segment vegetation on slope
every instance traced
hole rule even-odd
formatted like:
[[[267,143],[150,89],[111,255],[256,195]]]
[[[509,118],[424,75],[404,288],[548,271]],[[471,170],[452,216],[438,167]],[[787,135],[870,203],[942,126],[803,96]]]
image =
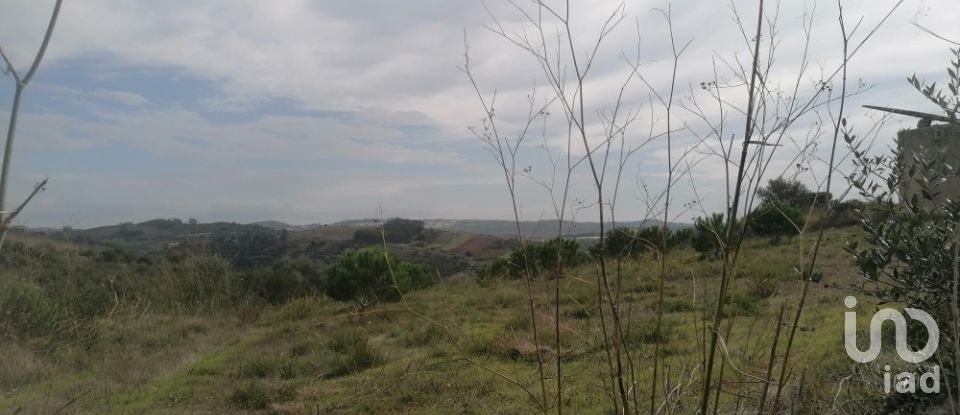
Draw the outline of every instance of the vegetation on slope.
[[[492,279],[482,286],[471,280],[449,281],[435,287],[407,293],[406,303],[383,303],[362,310],[355,302],[338,302],[312,290],[275,306],[263,300],[214,307],[208,303],[163,308],[155,297],[121,296],[115,308],[108,279],[97,286],[106,293],[104,311],[64,336],[53,334],[20,338],[5,337],[0,344],[6,358],[0,366],[0,412],[11,412],[21,407],[27,412],[53,411],[64,405],[79,413],[219,413],[225,410],[270,413],[427,413],[474,412],[494,407],[505,413],[526,413],[534,409],[528,396],[498,373],[529,386],[536,379],[534,356],[556,354],[550,345],[537,350],[529,338],[530,317],[522,311],[526,300],[520,280]],[[743,372],[763,368],[766,350],[749,347],[757,337],[771,336],[780,304],[800,285],[790,263],[797,248],[792,240],[772,248],[765,239],[748,240],[746,259],[727,310],[732,322],[726,339],[731,358]],[[801,329],[811,334],[799,339],[797,369],[809,374],[803,390],[793,391],[789,403],[806,411],[822,410],[836,404],[868,407],[882,402],[870,385],[850,384],[838,387],[851,368],[842,352],[842,292],[818,286],[811,295],[814,306],[801,322]],[[671,378],[687,377],[700,358],[696,344],[704,339],[704,317],[718,280],[718,262],[699,259],[697,252],[683,247],[671,256],[666,291],[662,350]],[[595,413],[607,406],[603,386],[593,383],[602,370],[603,349],[597,319],[590,311],[597,295],[585,266],[565,280],[561,305],[564,340],[561,355],[569,366],[565,407],[572,413]],[[642,271],[650,266],[644,259],[626,264],[623,294],[636,325],[627,332],[637,360],[649,356],[656,338],[652,318],[655,307],[656,279]],[[845,230],[829,232],[823,258],[833,280],[852,284],[858,281],[841,246],[857,234]],[[137,266],[137,260],[113,262],[79,251],[60,254],[75,266],[96,267],[88,275],[104,275]],[[156,268],[176,267],[186,282],[199,272],[220,273],[215,259],[183,258],[177,263],[160,261]],[[720,395],[723,409],[748,404],[736,399],[738,389],[756,388],[756,384],[728,367],[723,376],[729,392]],[[29,275],[30,262],[49,257],[55,248],[25,243],[21,249],[47,254],[30,256],[4,254],[4,258],[21,258],[14,274]],[[545,278],[534,285],[534,294],[546,301],[552,293]],[[552,309],[538,308],[535,315],[544,324],[552,323]],[[690,397],[677,396],[677,408],[690,408]],[[184,299],[198,298],[185,289]]]

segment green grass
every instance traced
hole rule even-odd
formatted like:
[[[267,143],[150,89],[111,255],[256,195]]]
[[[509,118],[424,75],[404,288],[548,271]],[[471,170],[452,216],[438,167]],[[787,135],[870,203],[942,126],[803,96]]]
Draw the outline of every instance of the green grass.
[[[69,408],[78,413],[316,413],[488,413],[530,413],[536,410],[526,391],[495,374],[505,375],[537,395],[537,354],[550,360],[545,373],[552,378],[558,349],[554,341],[553,281],[536,281],[533,286],[536,308],[531,319],[524,282],[501,280],[484,287],[466,279],[407,294],[410,313],[399,303],[382,303],[360,315],[352,305],[319,298],[299,299],[282,306],[266,306],[252,317],[155,315],[137,321],[135,316],[118,315],[98,322],[98,333],[90,345],[68,344],[51,353],[18,346],[16,354],[21,371],[0,364],[0,413],[10,413],[23,406],[25,413],[50,412],[74,399]],[[793,271],[801,242],[797,239],[772,247],[761,240],[749,240],[726,310],[733,328],[724,343],[739,370],[762,375],[779,308],[785,302],[790,318],[801,285]],[[591,267],[583,267],[561,282],[560,354],[565,378],[563,405],[568,413],[602,413],[610,408],[604,387],[606,360],[596,307],[596,279]],[[661,379],[687,379],[700,361],[705,333],[703,316],[711,312],[720,271],[718,263],[698,261],[691,250],[670,254],[665,288]],[[848,292],[814,284],[794,345],[791,373],[806,375],[802,400],[792,385],[785,398],[813,412],[831,408],[840,379],[849,374],[851,364],[843,352],[843,298]],[[658,266],[649,259],[622,266],[622,310],[629,353],[637,365],[637,389],[649,390],[653,349],[658,338],[655,328]],[[820,263],[828,285],[842,287],[859,280],[841,249],[849,231],[831,231]],[[731,409],[737,404],[736,392],[757,394],[756,383],[739,383],[737,373],[726,367],[722,408]],[[843,389],[842,400],[857,399],[859,405],[875,405],[883,399],[871,388],[859,385]],[[691,412],[697,393],[695,384],[678,404],[677,414]],[[535,321],[543,341],[538,351],[530,333]]]

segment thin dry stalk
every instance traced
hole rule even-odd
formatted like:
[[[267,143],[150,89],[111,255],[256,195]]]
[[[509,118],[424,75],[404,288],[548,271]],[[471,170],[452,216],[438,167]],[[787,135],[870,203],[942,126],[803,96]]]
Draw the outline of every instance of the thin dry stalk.
[[[765,405],[770,383],[772,382],[771,376],[774,367],[781,328],[783,324],[783,319],[785,307],[785,303],[782,303],[778,314],[776,327],[770,351],[765,377],[758,407],[757,413],[760,415],[764,414]]]
[[[713,406],[714,406],[713,413],[715,415],[717,415],[719,410],[719,403],[720,395],[722,390],[722,386],[724,370],[726,365],[726,360],[722,360],[720,364],[720,370],[718,376],[718,385],[715,391]],[[731,334],[734,320],[728,320],[727,327],[725,333],[725,337],[729,338]]]
[[[535,95],[530,96],[530,110],[526,124],[516,140],[512,143],[500,135],[497,125],[493,104],[495,100],[495,94],[492,102],[488,104],[487,100],[479,88],[470,70],[469,54],[465,52],[465,63],[462,69],[470,81],[481,104],[485,115],[483,132],[474,132],[478,137],[490,146],[490,150],[494,155],[502,170],[509,191],[516,230],[524,264],[524,276],[529,314],[531,319],[531,326],[537,358],[539,381],[541,394],[538,404],[545,414],[548,402],[546,388],[546,380],[540,335],[536,315],[536,309],[532,285],[533,278],[527,242],[522,230],[520,210],[516,190],[516,154],[527,132],[536,119],[545,114],[545,109],[549,103],[537,110],[534,103]]]
[[[670,200],[674,177],[672,121],[677,74],[680,56],[689,44],[689,43],[678,49],[673,29],[671,9],[669,5],[666,11],[658,10],[664,17],[668,25],[673,59],[670,88],[666,101],[661,96],[661,101],[665,107],[666,117],[667,172],[667,184],[665,189],[662,227],[660,231],[659,256],[660,268],[658,286],[657,313],[655,332],[655,345],[652,380],[650,395],[650,414],[655,413],[657,390],[658,369],[660,365],[661,353],[664,288],[666,273],[666,260],[668,248]],[[668,393],[665,388],[664,394]]]
[[[793,320],[786,345],[773,405],[774,414],[779,408],[781,392],[785,383],[786,372],[795,336],[804,307],[809,289],[810,283],[814,278],[814,268],[827,224],[822,223],[815,243],[809,265],[802,277],[804,279],[799,301]],[[847,92],[848,62],[850,58],[849,51],[850,38],[847,34],[846,26],[843,14],[842,4],[838,1],[838,20],[841,31],[843,50],[843,58],[839,112],[837,119],[834,124],[834,129],[826,185],[827,194],[831,190],[837,144],[841,133],[841,125],[847,124],[844,115]],[[829,209],[827,216],[831,213],[836,203]]]
[[[753,121],[755,100],[759,67],[759,56],[764,13],[764,0],[760,0],[758,8],[757,28],[755,38],[748,101],[747,116],[740,160],[738,165],[737,178],[733,196],[733,201],[727,215],[728,221],[726,236],[724,240],[729,241],[732,236],[736,223],[736,217],[740,201],[749,147],[753,134],[754,125]],[[711,333],[711,337],[703,382],[703,390],[699,413],[704,414],[708,412],[709,394],[712,374],[719,334],[717,329],[722,318],[725,297],[731,275],[730,250],[724,249],[724,264]]]
[[[53,33],[60,11],[62,0],[56,0],[55,4],[40,47],[27,73],[21,76],[17,71],[0,46],[0,56],[7,67],[6,72],[11,74],[15,82],[14,96],[9,119],[3,157],[2,167],[0,167],[0,220],[0,249],[2,249],[10,223],[39,191],[43,189],[47,182],[45,178],[40,185],[35,186],[34,190],[22,204],[12,213],[6,211],[6,197],[10,172],[10,167],[21,101],[23,92],[36,73],[43,58]]]
[[[571,10],[569,1],[565,2],[565,9],[560,12],[540,1],[534,1],[535,13],[527,12],[516,3],[510,2],[537,30],[540,37],[535,45],[526,35],[509,36],[494,16],[495,27],[490,29],[534,56],[544,73],[568,121],[572,135],[582,142],[585,155],[582,161],[586,161],[592,176],[600,225],[599,247],[602,252],[605,245],[606,207],[604,178],[612,135],[599,145],[607,149],[602,161],[595,156],[596,148],[592,147],[588,139],[584,85],[602,42],[623,19],[623,3],[617,6],[605,22],[593,47],[582,61],[577,52],[571,22]],[[598,313],[603,332],[608,365],[617,391],[613,403],[615,408],[622,407],[627,411],[630,402],[624,377],[624,334],[617,297],[612,290],[605,261],[599,260],[597,266]],[[543,18],[545,14],[553,17],[564,32],[558,36],[557,62],[552,62],[552,54],[548,54]],[[568,85],[565,77],[567,70],[561,67],[560,54],[567,56],[572,67],[572,87]],[[622,127],[612,120],[612,132],[626,128],[626,122]],[[611,119],[616,120],[620,100]],[[604,302],[609,309],[609,316],[604,309]]]

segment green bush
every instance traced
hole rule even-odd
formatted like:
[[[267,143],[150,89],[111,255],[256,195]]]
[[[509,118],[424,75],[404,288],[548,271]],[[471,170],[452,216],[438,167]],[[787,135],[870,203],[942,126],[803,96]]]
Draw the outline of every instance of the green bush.
[[[206,255],[185,255],[172,259],[158,259],[146,263],[138,262],[135,272],[118,273],[112,290],[117,291],[121,301],[132,299],[147,299],[156,304],[171,309],[188,310],[194,312],[211,312],[237,304],[243,290],[244,279],[234,271],[229,261],[219,257]],[[114,302],[109,284],[100,291],[108,293],[111,307]]]
[[[271,376],[279,370],[280,364],[281,362],[275,359],[269,359],[259,358],[245,362],[241,365],[240,374],[242,377],[249,378],[263,378]]]
[[[551,271],[556,270],[558,265],[562,265],[566,267],[578,265],[583,262],[583,257],[579,249],[579,245],[575,240],[559,238],[555,238],[548,241],[530,246],[532,253],[536,260],[537,266],[541,271]]]
[[[728,301],[732,307],[727,307],[723,312],[729,316],[750,316],[757,315],[762,307],[765,303],[765,299],[756,292],[750,291],[745,292],[736,292],[731,295]]]
[[[527,258],[533,257],[533,253],[528,251],[528,255],[524,255],[523,248],[517,248],[505,257],[498,258],[485,268],[481,270],[478,276],[478,282],[485,284],[498,277],[520,278],[524,276],[527,271],[534,275],[539,275],[540,270],[537,266],[537,262],[534,257],[528,263]],[[530,250],[530,245],[528,245],[528,250]]]
[[[660,329],[658,334],[656,322],[651,320],[640,322],[630,329],[625,335],[625,341],[631,345],[648,345],[658,343],[667,343],[676,335],[676,325],[666,318],[661,323]]]
[[[750,229],[758,235],[776,237],[798,234],[798,228],[802,228],[805,217],[804,213],[799,208],[785,205],[776,205],[766,202],[762,204],[750,214],[749,223]]]
[[[705,218],[696,218],[694,224],[694,233],[691,238],[691,246],[704,258],[720,259],[722,257],[724,244],[722,240],[726,237],[728,225],[723,214],[717,213]]]
[[[270,399],[266,390],[254,382],[250,382],[245,385],[236,389],[231,394],[230,401],[244,409],[267,409],[270,403]]]
[[[835,206],[829,216],[824,219],[826,226],[831,227],[841,227],[852,226],[860,224],[860,212],[863,212],[867,207],[863,201],[857,200],[849,200],[840,203]]]
[[[507,257],[498,259],[478,274],[481,282],[497,276],[505,276],[513,278],[521,278],[528,269],[532,276],[539,277],[542,272],[552,272],[556,270],[559,261],[565,267],[570,267],[580,265],[589,259],[580,249],[579,245],[575,240],[558,238],[539,243],[529,241],[526,245],[526,256],[522,248],[518,247],[511,252]]]
[[[639,256],[643,250],[643,244],[636,230],[624,227],[618,227],[607,232],[604,239],[603,250],[603,256],[610,258],[635,258]],[[599,255],[600,245],[595,245],[592,251],[595,257]]]
[[[747,292],[750,296],[764,299],[769,298],[775,295],[779,292],[779,278],[774,274],[766,272],[767,273],[752,274],[748,277],[746,282],[747,286]]]
[[[395,218],[384,223],[383,228],[384,236],[388,242],[398,243],[403,242],[408,242],[419,236],[424,229],[424,221]]]
[[[0,330],[5,335],[23,339],[49,335],[54,333],[65,324],[66,317],[62,308],[50,299],[46,295],[41,289],[33,285],[20,282],[0,280]]]
[[[379,228],[372,228],[370,229],[362,228],[354,231],[353,236],[353,240],[362,244],[375,245],[379,244],[383,242],[383,236]]]
[[[663,307],[665,312],[673,313],[677,313],[694,311],[698,310],[698,306],[692,302],[686,299],[678,298],[669,298],[664,300]]]
[[[757,189],[757,193],[764,203],[770,203],[779,206],[790,206],[799,208],[805,210],[813,206],[827,206],[832,198],[831,194],[824,192],[816,192],[812,191],[799,181],[794,179],[787,179],[780,177],[768,181],[768,185],[764,188]]]
[[[307,285],[308,289],[317,293],[322,292],[326,280],[325,270],[321,264],[306,257],[300,257],[291,259],[285,259],[272,266],[276,270],[284,272],[297,273],[301,278],[303,283]]]
[[[246,290],[255,294],[273,304],[281,304],[293,299],[321,293],[323,292],[326,277],[320,263],[302,257],[293,259],[283,259],[273,264],[268,268],[263,268],[245,273],[244,278],[244,283]]]
[[[328,344],[328,349],[336,354],[331,363],[330,376],[336,377],[358,372],[384,363],[387,359],[369,343],[369,339],[359,331],[343,331],[335,334]]]
[[[380,227],[369,229],[359,229],[354,232],[353,239],[358,242],[366,244],[379,244],[385,241],[391,243],[405,243],[410,242],[420,237],[424,229],[424,221],[395,218],[387,221]]]
[[[249,269],[261,266],[267,266],[282,256],[282,246],[279,242],[279,232],[260,227],[253,227],[237,233],[215,234],[211,239],[209,243],[211,251],[221,257],[229,259],[236,267],[243,269]]]
[[[328,296],[338,300],[391,301],[399,300],[402,293],[427,287],[435,281],[425,267],[400,261],[392,254],[381,249],[365,249],[344,254],[327,271],[325,290]]]
[[[186,302],[198,310],[214,311],[233,303],[236,293],[236,286],[238,282],[234,280],[234,275],[229,262],[220,257],[208,256],[201,256],[191,257],[176,267],[176,271],[181,275],[181,292],[180,301]]]
[[[288,385],[279,387],[269,387],[255,381],[249,381],[243,385],[234,389],[229,398],[232,403],[237,406],[244,409],[263,410],[268,409],[272,403],[279,402],[286,402],[292,400],[296,394],[296,390]]]
[[[245,284],[257,279],[237,270],[227,259],[198,251],[166,251],[136,255],[125,249],[109,248],[65,249],[61,246],[45,243],[12,242],[0,252],[0,262],[9,274],[15,274],[22,283],[30,286],[49,303],[57,306],[63,316],[71,321],[82,321],[96,318],[112,311],[118,312],[148,305],[154,310],[172,310],[205,313],[223,310],[257,298],[249,294],[257,291]],[[306,272],[304,266],[291,260],[290,267],[316,280],[319,271]]]
[[[687,227],[689,228],[684,228],[671,232],[668,238],[668,243],[669,247],[676,247],[690,245],[696,234],[696,230],[692,227]]]
[[[282,269],[266,269],[262,270],[249,272],[245,277],[246,283],[253,292],[267,301],[272,304],[281,304],[308,293],[307,286],[303,278],[299,273]]]

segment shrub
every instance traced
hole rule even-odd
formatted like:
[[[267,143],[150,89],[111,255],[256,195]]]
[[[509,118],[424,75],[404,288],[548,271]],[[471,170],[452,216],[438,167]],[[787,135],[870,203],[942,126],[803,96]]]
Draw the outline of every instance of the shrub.
[[[641,251],[640,247],[641,243],[635,230],[623,227],[618,227],[607,232],[604,239],[603,254],[607,258],[626,257],[638,257]],[[594,256],[598,254],[595,248]],[[598,244],[596,248],[600,249]]]
[[[395,218],[389,220],[383,224],[383,230],[385,239],[389,242],[397,243],[400,242],[408,242],[420,235],[424,228],[424,221]]]
[[[803,226],[805,215],[799,208],[787,205],[776,205],[771,202],[764,202],[750,214],[749,223],[750,228],[758,235],[775,237],[798,234],[798,228]]]
[[[355,230],[352,237],[354,241],[364,244],[377,244],[381,243],[383,237],[379,229],[362,229],[364,228]]]
[[[238,281],[234,280],[234,275],[229,262],[219,257],[202,255],[198,256],[188,256],[174,264],[168,270],[167,281],[173,284],[171,297],[166,300],[172,305],[181,305],[197,311],[212,311],[221,309],[233,303],[238,293]]]
[[[217,255],[224,258],[230,258],[231,262],[239,268],[247,269],[268,265],[279,258],[282,252],[282,247],[279,243],[279,232],[260,227],[253,227],[238,233],[216,234],[210,239],[210,249]]]
[[[527,253],[524,252],[524,248],[520,247],[511,252],[504,262],[501,262],[500,265],[505,268],[506,274],[511,277],[518,278],[522,276],[528,271],[534,275],[539,275],[540,270],[537,265],[537,261],[534,252],[533,244],[527,243]]]
[[[320,315],[327,311],[324,310],[325,302],[315,297],[303,297],[293,300],[285,304],[276,314],[279,321],[299,321]]]
[[[688,300],[680,298],[669,298],[664,300],[663,307],[664,311],[672,313],[689,312],[698,310],[698,306],[692,302]]]
[[[0,346],[0,366],[0,389],[8,393],[42,380],[49,371],[48,367],[42,359],[42,353],[29,350],[30,345],[13,342],[3,342]]]
[[[557,267],[559,259],[564,267],[576,266],[588,260],[587,256],[579,250],[579,243],[570,239],[556,238],[542,243],[528,242],[526,246],[526,256],[521,246],[514,249],[507,257],[497,259],[489,266],[478,274],[479,279],[482,283],[496,276],[507,276],[513,278],[521,278],[528,269],[533,276],[540,276],[542,272],[553,272]]]
[[[245,276],[245,285],[256,294],[272,304],[281,304],[295,298],[303,296],[309,293],[308,287],[302,275],[295,271],[281,268],[273,268],[248,272]]]
[[[538,244],[533,244],[529,247],[536,261],[537,268],[541,270],[555,270],[559,264],[569,267],[578,265],[583,262],[583,256],[579,250],[579,246],[577,242],[570,239],[557,238]]]
[[[322,292],[325,282],[325,270],[321,264],[306,257],[299,257],[291,259],[285,259],[274,265],[273,268],[285,272],[290,272],[299,274],[303,282],[309,290],[318,293]]]
[[[722,240],[726,237],[727,229],[727,224],[723,214],[717,213],[705,218],[696,218],[694,224],[694,233],[691,239],[691,245],[701,256],[701,258],[708,258],[718,259],[722,257],[724,244]]]
[[[343,331],[335,334],[328,344],[328,349],[335,353],[335,356],[331,363],[331,369],[328,375],[336,377],[358,372],[381,364],[386,361],[385,357],[369,343],[369,339],[358,331]]]
[[[859,200],[850,200],[839,203],[835,206],[829,216],[824,219],[826,227],[843,227],[856,225],[860,224],[860,212],[863,212],[867,204]]]
[[[353,239],[358,242],[368,244],[378,244],[384,241],[391,243],[407,243],[419,238],[424,230],[424,221],[395,218],[387,221],[380,227],[369,229],[359,229],[354,232]]]
[[[133,287],[134,283],[124,274],[100,274],[101,270],[109,267],[81,267],[75,275],[63,275],[42,283],[43,290],[51,300],[55,301],[64,307],[70,315],[80,319],[91,318],[109,312],[115,304],[115,299],[111,290],[108,278],[114,275],[118,296],[128,290],[138,290]]]
[[[631,327],[629,331],[625,334],[625,341],[631,345],[645,345],[657,343],[666,344],[676,333],[676,326],[669,320],[665,319],[662,322],[658,336],[657,326],[654,321],[645,321],[638,323],[635,327]]]
[[[526,256],[524,255],[523,248],[517,248],[505,257],[498,258],[485,268],[478,274],[478,282],[485,284],[497,277],[522,278],[528,270],[535,275],[539,275],[540,270],[537,266],[537,262],[530,244],[527,245],[528,252]],[[529,263],[526,258],[530,258]]]
[[[234,307],[253,297],[245,297],[246,292],[254,290],[244,286],[246,279],[236,272],[230,262],[220,257],[187,250],[175,252],[169,250],[140,256],[127,254],[125,250],[112,248],[75,250],[49,244],[27,244],[16,242],[6,246],[0,254],[0,263],[7,265],[12,273],[16,273],[24,285],[29,285],[50,304],[56,305],[64,319],[79,321],[97,318],[109,312],[126,310],[130,307],[143,307],[150,303],[151,310],[171,310],[207,313]]]
[[[765,302],[765,299],[756,293],[751,291],[745,292],[737,292],[732,294],[728,301],[734,307],[728,307],[723,311],[730,316],[750,316],[757,315]]]
[[[779,206],[786,206],[795,207],[805,210],[815,205],[820,206],[826,206],[831,201],[832,197],[829,193],[823,192],[814,192],[809,189],[802,183],[794,179],[781,178],[770,179],[766,187],[758,189],[757,193],[765,203],[769,203]]]
[[[639,229],[634,229],[623,227],[617,227],[607,232],[604,239],[604,256],[608,258],[630,258],[637,259],[644,253],[661,250],[662,240],[661,227],[655,226],[649,226]],[[667,234],[668,248],[682,244],[685,238],[690,236],[686,233],[675,235],[668,229]],[[595,259],[600,256],[600,245],[594,245],[589,252]]]
[[[240,376],[248,378],[263,378],[268,377],[277,372],[280,364],[278,360],[259,358],[243,363],[240,370]]]
[[[499,277],[506,276],[508,268],[506,262],[507,262],[505,258],[497,258],[490,263],[489,265],[485,266],[476,267],[476,282],[482,287],[487,287],[495,280]]]
[[[433,324],[424,324],[412,330],[406,331],[402,337],[402,341],[405,346],[410,348],[417,347],[423,347],[434,343],[443,340],[448,333],[440,327]]]
[[[268,409],[273,402],[286,402],[292,400],[296,395],[296,390],[289,386],[285,386],[278,388],[271,388],[254,381],[250,381],[242,386],[234,389],[230,396],[230,401],[241,408],[246,409]]]
[[[690,245],[692,241],[695,236],[696,232],[695,228],[691,227],[687,227],[689,228],[684,228],[671,232],[668,238],[668,246],[672,248],[675,247]]]
[[[298,357],[305,356],[314,352],[315,348],[313,342],[308,340],[309,341],[304,341],[294,344],[290,349],[290,355],[294,357]]]
[[[44,292],[36,286],[25,283],[10,281],[0,281],[0,331],[7,331],[6,335],[21,339],[49,335],[56,331],[64,322],[66,318],[62,308],[48,298]]]
[[[770,273],[763,273],[759,274],[751,274],[747,279],[747,293],[751,296],[764,299],[769,298],[777,294],[779,290],[779,279],[774,275]]]
[[[392,254],[379,249],[367,249],[343,254],[334,265],[327,270],[325,290],[328,295],[336,300],[391,301],[399,300],[403,293],[429,286],[434,282],[428,270],[421,266],[400,261]]]

